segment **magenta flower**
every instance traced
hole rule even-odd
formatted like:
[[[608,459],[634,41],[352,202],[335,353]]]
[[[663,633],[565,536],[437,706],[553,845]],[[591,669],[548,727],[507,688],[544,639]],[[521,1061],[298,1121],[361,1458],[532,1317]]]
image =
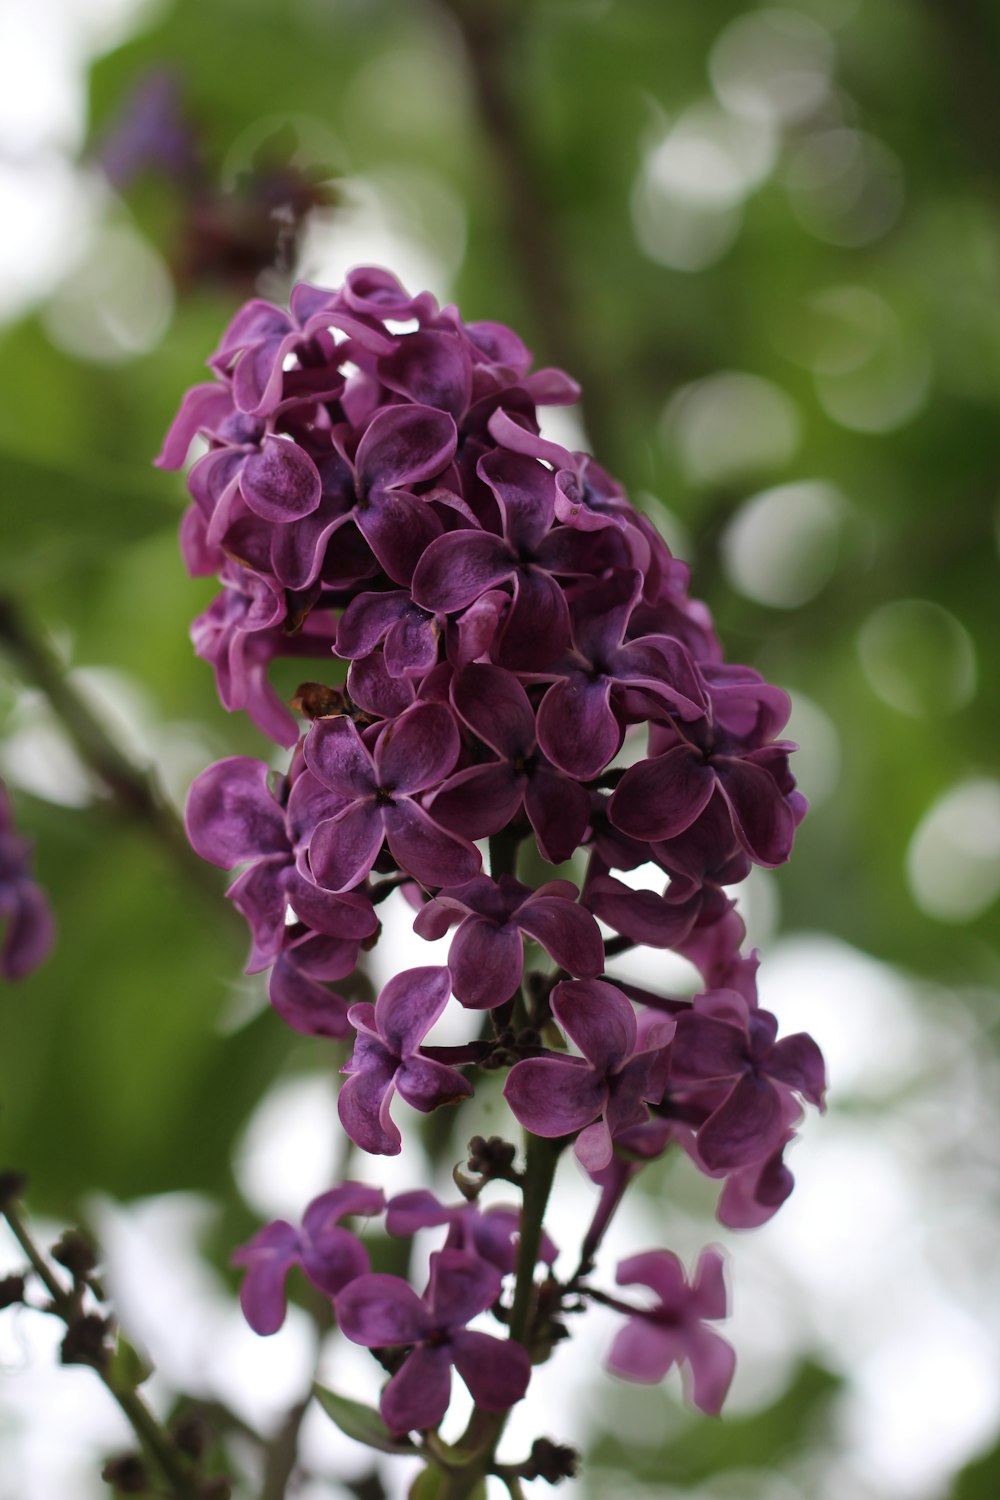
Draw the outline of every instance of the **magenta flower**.
[[[347,1338],[368,1348],[413,1347],[383,1391],[379,1409],[389,1429],[398,1434],[435,1427],[446,1414],[451,1394],[451,1370],[454,1365],[481,1410],[504,1411],[523,1398],[532,1372],[528,1353],[521,1344],[465,1328],[467,1323],[498,1300],[503,1282],[499,1271],[473,1255],[460,1251],[444,1250],[431,1255],[429,1283],[422,1298],[403,1279],[383,1273],[360,1276],[343,1289],[335,1301],[338,1323]]]
[[[343,1218],[356,1215],[369,1216],[381,1213],[385,1203],[381,1190],[350,1181],[314,1200],[305,1211],[301,1230],[281,1219],[265,1225],[250,1241],[233,1252],[232,1263],[247,1270],[239,1295],[245,1318],[255,1332],[263,1336],[274,1334],[283,1324],[287,1310],[285,1287],[288,1272],[298,1264],[316,1288],[330,1298],[371,1266],[366,1252],[356,1237],[339,1223]]]
[[[669,1251],[650,1251],[620,1262],[616,1278],[619,1285],[643,1284],[656,1294],[658,1304],[648,1309],[617,1307],[630,1313],[629,1323],[616,1335],[606,1366],[614,1374],[643,1383],[658,1383],[674,1364],[685,1366],[691,1377],[690,1398],[704,1413],[718,1415],[730,1384],[735,1365],[735,1355],[730,1345],[704,1324],[727,1316],[727,1300],[721,1252],[711,1249],[702,1252],[693,1284],[688,1285],[681,1262]]]
[[[588,1171],[598,1170],[610,1162],[615,1136],[648,1117],[647,1102],[659,1102],[666,1086],[669,1064],[668,1045],[674,1033],[674,1021],[661,1017],[641,1037],[632,1005],[619,988],[602,981],[564,981],[553,989],[551,1003],[556,1020],[584,1056],[553,1054],[521,1060],[512,1068],[503,1091],[517,1119],[528,1130],[541,1137],[556,1138],[581,1132],[576,1144],[577,1155]]]
[[[316,882],[332,891],[345,891],[365,880],[385,842],[400,869],[424,885],[439,886],[461,883],[477,873],[482,862],[474,845],[441,827],[415,798],[439,784],[454,766],[460,750],[459,735],[451,712],[444,704],[418,703],[382,730],[371,752],[352,721],[344,717],[320,719],[313,725],[304,746],[306,763],[318,781],[341,800],[342,810],[318,824],[309,844],[309,864]]]
[[[777,1020],[768,1011],[752,1010],[738,993],[718,990],[696,997],[690,1009],[677,1017],[672,1064],[672,1082],[681,1087],[687,1081],[720,1086],[721,1096],[696,1134],[698,1153],[710,1171],[739,1169],[757,1164],[778,1151],[786,1138],[789,1092],[794,1092],[822,1108],[826,1074],[821,1053],[812,1038],[801,1032],[776,1042]]]
[[[446,1007],[451,992],[448,968],[422,967],[401,972],[383,988],[374,1006],[365,1002],[351,1007],[348,1016],[357,1033],[353,1054],[342,1071],[350,1075],[340,1091],[337,1108],[345,1131],[359,1147],[375,1154],[396,1155],[401,1150],[401,1136],[388,1110],[395,1091],[412,1107],[424,1113],[473,1093],[472,1086],[456,1069],[421,1054],[420,1043]]]
[[[22,979],[46,959],[55,941],[55,923],[47,897],[34,880],[31,871],[32,844],[15,833],[11,805],[4,784],[0,780],[0,922],[6,922],[7,927],[0,950],[0,978],[11,981]]]
[[[429,941],[441,937],[451,924],[459,924],[448,955],[454,995],[469,1008],[494,1008],[511,997],[521,982],[524,957],[522,933],[536,940],[560,966],[581,979],[595,979],[604,968],[604,949],[600,931],[592,914],[576,903],[577,889],[570,881],[551,881],[534,890],[506,874],[496,881],[484,875],[462,886],[443,890],[419,911],[413,929]]]

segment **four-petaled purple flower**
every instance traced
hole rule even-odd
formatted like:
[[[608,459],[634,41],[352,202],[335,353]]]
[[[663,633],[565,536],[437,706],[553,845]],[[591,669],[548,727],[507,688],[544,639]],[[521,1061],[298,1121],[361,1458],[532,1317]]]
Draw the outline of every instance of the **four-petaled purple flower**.
[[[611,1372],[630,1380],[646,1383],[659,1383],[674,1364],[686,1366],[691,1378],[690,1398],[706,1414],[718,1414],[732,1378],[736,1358],[730,1345],[704,1324],[727,1316],[727,1300],[721,1252],[710,1248],[702,1252],[694,1281],[689,1286],[679,1259],[669,1251],[652,1251],[633,1256],[619,1264],[616,1278],[619,1285],[643,1284],[656,1294],[657,1305],[646,1310],[614,1304],[631,1315],[628,1322],[615,1338],[606,1365]]]
[[[369,1348],[413,1347],[382,1393],[380,1409],[387,1426],[396,1434],[436,1427],[448,1410],[453,1365],[481,1410],[503,1412],[522,1399],[527,1389],[531,1368],[528,1352],[520,1343],[467,1329],[466,1324],[498,1300],[503,1282],[499,1271],[476,1256],[462,1251],[444,1250],[431,1255],[429,1283],[422,1298],[403,1279],[387,1274],[366,1274],[349,1283],[335,1301],[338,1322],[346,1337]]]
[[[520,1060],[511,1070],[503,1091],[518,1121],[534,1134],[552,1139],[581,1132],[576,1143],[577,1154],[587,1170],[599,1170],[611,1160],[614,1136],[648,1117],[647,1101],[659,1102],[667,1085],[670,1046],[675,1024],[668,1016],[657,1019],[640,1034],[633,1006],[619,988],[602,981],[564,981],[552,991],[552,1010],[560,1026],[583,1053],[583,1058],[554,1054]]]
[[[348,1216],[370,1216],[381,1213],[385,1203],[381,1190],[349,1181],[315,1199],[305,1210],[301,1230],[281,1219],[263,1226],[252,1239],[233,1253],[232,1263],[247,1270],[239,1293],[244,1316],[256,1333],[265,1336],[279,1331],[287,1312],[285,1284],[289,1271],[298,1264],[317,1289],[330,1298],[371,1267],[362,1243],[339,1222]]]
[[[421,1041],[445,1009],[452,990],[448,968],[425,967],[403,971],[383,988],[374,1006],[366,1002],[350,1007],[349,1018],[357,1033],[353,1054],[342,1071],[349,1075],[339,1094],[338,1107],[341,1121],[349,1137],[363,1149],[375,1154],[396,1155],[401,1150],[401,1136],[388,1111],[394,1090],[411,1106],[423,1113],[472,1094],[472,1085],[454,1068],[419,1053]]]
[[[512,877],[502,874],[497,881],[483,875],[462,886],[445,889],[419,911],[413,929],[427,939],[440,938],[453,923],[460,923],[448,954],[453,993],[462,1004],[471,1008],[494,1008],[510,998],[521,981],[524,957],[522,933],[536,940],[562,968],[581,978],[594,979],[604,970],[604,948],[597,923],[589,912],[576,903],[577,888],[567,881],[551,881],[533,890]]]

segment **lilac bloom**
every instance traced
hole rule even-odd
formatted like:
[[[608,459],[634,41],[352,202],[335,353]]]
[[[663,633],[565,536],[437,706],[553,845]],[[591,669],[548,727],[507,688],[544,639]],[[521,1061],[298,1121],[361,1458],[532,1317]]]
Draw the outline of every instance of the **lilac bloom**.
[[[335,651],[339,657],[354,660],[368,655],[382,644],[386,668],[391,677],[412,676],[418,678],[426,674],[437,662],[440,631],[434,616],[413,603],[408,590],[364,593],[357,596],[346,607],[338,623]]]
[[[374,1154],[396,1155],[401,1150],[401,1136],[391,1117],[389,1107],[393,1093],[397,1091],[410,1106],[424,1113],[472,1094],[472,1085],[455,1069],[421,1054],[419,1044],[446,1008],[451,991],[448,968],[424,967],[401,972],[383,988],[374,1006],[366,1002],[350,1007],[349,1018],[357,1033],[353,1054],[342,1071],[349,1075],[340,1092],[337,1106],[341,1121],[349,1137],[363,1149]]]
[[[317,780],[340,800],[342,810],[318,824],[308,846],[312,875],[326,890],[343,891],[359,884],[370,871],[385,841],[399,868],[426,886],[451,885],[472,878],[482,865],[474,845],[441,827],[415,798],[438,785],[455,765],[461,745],[452,712],[442,703],[418,703],[381,731],[372,753],[350,720],[342,717],[317,720],[305,741],[305,761]]]
[[[484,875],[462,886],[445,889],[423,907],[415,920],[414,930],[429,941],[441,937],[453,923],[459,924],[448,955],[454,996],[469,1008],[493,1008],[511,998],[521,981],[524,959],[522,933],[538,941],[561,968],[582,979],[595,979],[604,968],[604,945],[594,917],[576,902],[577,889],[570,881],[551,881],[533,890],[506,874],[495,880]]]
[[[603,981],[565,981],[554,987],[551,1004],[557,1022],[579,1049],[583,1057],[553,1054],[521,1060],[512,1067],[503,1091],[517,1119],[531,1133],[552,1139],[582,1131],[576,1143],[577,1156],[588,1171],[599,1170],[611,1160],[614,1139],[624,1130],[648,1118],[646,1103],[661,1100],[667,1080],[674,1021],[664,1017],[648,1028],[641,1044],[634,1009],[620,989]]]
[[[683,903],[671,902],[649,889],[634,890],[610,876],[599,876],[587,882],[584,898],[588,907],[603,922],[634,942],[658,948],[675,949],[689,934],[699,915],[701,899],[697,891]]]
[[[346,1039],[354,1033],[349,1019],[350,1001],[329,988],[329,983],[348,977],[357,967],[360,944],[356,939],[330,937],[306,931],[287,943],[276,960],[270,975],[268,993],[272,1007],[288,1025],[302,1034]]]
[[[0,922],[6,922],[6,930],[0,950],[0,977],[9,981],[20,980],[45,961],[55,941],[55,923],[48,900],[31,873],[31,844],[15,832],[11,804],[4,785],[0,780]]]
[[[272,964],[284,944],[289,905],[304,924],[318,933],[359,944],[379,927],[371,902],[359,892],[337,895],[318,888],[300,873],[285,809],[268,787],[269,770],[265,763],[237,755],[216,763],[200,774],[191,785],[184,819],[189,840],[200,857],[226,870],[245,863],[249,868],[229,887],[228,897],[251,925],[253,944],[247,972],[254,972]],[[288,801],[293,813],[311,791],[314,810],[317,790],[325,812],[337,805],[324,789],[299,777]]]
[[[239,1295],[244,1315],[254,1332],[267,1337],[281,1328],[287,1312],[285,1284],[289,1271],[297,1264],[318,1290],[330,1298],[371,1268],[367,1253],[356,1237],[339,1223],[343,1218],[356,1215],[369,1216],[381,1213],[384,1206],[382,1190],[349,1181],[315,1199],[306,1209],[300,1230],[282,1219],[266,1225],[232,1255],[232,1263],[247,1270]]]
[[[538,739],[549,760],[571,775],[585,781],[599,774],[620,749],[626,720],[621,689],[639,690],[687,721],[704,717],[706,702],[693,662],[682,644],[664,635],[625,642],[629,619],[641,592],[642,576],[636,570],[617,571],[576,596],[570,608],[574,651],[553,665],[560,678],[546,692],[538,711]]]
[[[474,603],[481,595],[503,583],[513,584],[513,601],[499,638],[498,657],[501,666],[534,670],[545,668],[564,651],[569,641],[569,614],[564,592],[553,575],[584,576],[601,560],[614,561],[623,551],[567,527],[554,526],[554,482],[552,473],[530,458],[499,450],[480,459],[477,472],[494,493],[500,511],[502,535],[486,530],[460,530],[440,536],[427,548],[413,575],[413,599],[426,610],[450,615]]]
[[[504,448],[536,458],[550,464],[555,473],[556,492],[555,513],[558,520],[582,530],[595,530],[612,524],[622,530],[635,515],[620,486],[588,454],[571,452],[555,443],[545,440],[525,427],[507,411],[499,409],[488,423],[490,433]]]
[[[454,774],[431,799],[434,813],[446,826],[470,838],[489,836],[508,826],[522,806],[535,832],[544,859],[557,864],[569,858],[582,841],[589,819],[590,801],[583,787],[550,764],[537,747],[534,714],[523,686],[511,672],[489,664],[469,664],[456,674],[450,695],[457,714],[482,744],[494,751],[498,759],[475,764]]]
[[[644,1285],[658,1298],[655,1306],[647,1309],[630,1309],[630,1320],[615,1338],[606,1368],[623,1378],[644,1383],[658,1383],[674,1364],[684,1365],[691,1376],[690,1400],[706,1414],[719,1414],[734,1372],[735,1356],[730,1345],[704,1324],[727,1316],[727,1300],[721,1251],[709,1248],[701,1253],[694,1282],[688,1285],[681,1262],[669,1251],[649,1251],[619,1263],[616,1279],[619,1285]]]
[[[715,991],[696,997],[690,1009],[678,1016],[673,1052],[671,1082],[681,1087],[685,1082],[723,1085],[722,1097],[696,1134],[698,1153],[710,1171],[738,1169],[760,1163],[781,1146],[786,1131],[789,1092],[797,1093],[822,1109],[825,1084],[824,1060],[815,1042],[804,1032],[776,1041],[777,1021],[768,1011],[750,1009],[743,997],[731,991]]]
[[[447,1411],[451,1393],[451,1370],[453,1365],[469,1389],[478,1408],[487,1411],[506,1411],[525,1395],[532,1371],[527,1350],[519,1343],[466,1329],[467,1322],[497,1302],[503,1282],[499,1270],[471,1254],[445,1249],[431,1256],[428,1287],[421,1298],[403,1279],[387,1274],[370,1274],[353,1280],[336,1299],[337,1318],[342,1332],[353,1341],[369,1348],[413,1347],[383,1391],[379,1409],[388,1427],[396,1434],[436,1427]]]
[[[443,1249],[467,1251],[494,1265],[503,1275],[516,1271],[521,1217],[520,1210],[500,1204],[482,1210],[477,1202],[462,1201],[451,1205],[442,1204],[433,1194],[423,1188],[398,1194],[387,1203],[386,1229],[390,1235],[409,1237],[421,1229],[448,1225],[448,1233]],[[550,1268],[559,1254],[549,1235],[542,1233],[538,1259]]]

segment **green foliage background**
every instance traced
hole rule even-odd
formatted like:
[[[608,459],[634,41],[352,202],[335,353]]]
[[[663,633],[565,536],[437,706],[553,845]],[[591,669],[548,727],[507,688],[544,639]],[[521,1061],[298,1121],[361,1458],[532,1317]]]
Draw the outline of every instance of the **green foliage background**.
[[[348,220],[359,181],[394,199],[405,234],[458,271],[436,290],[470,317],[510,321],[546,363],[562,363],[583,381],[586,430],[599,459],[637,496],[655,496],[685,528],[696,593],[711,603],[731,660],[746,660],[822,709],[841,740],[836,789],[802,826],[791,868],[777,876],[783,932],[823,930],[909,972],[941,982],[992,1047],[999,975],[995,905],[950,923],[921,911],[906,880],[906,851],[924,813],[957,782],[996,774],[997,415],[1000,368],[1000,213],[997,196],[1000,101],[989,66],[1000,42],[1000,11],[972,0],[786,0],[784,12],[824,30],[833,80],[816,108],[787,124],[771,170],[745,198],[741,230],[716,262],[689,272],[656,262],[639,246],[630,203],[643,156],[689,106],[711,95],[709,60],[724,28],[751,9],[722,0],[487,0],[462,6],[421,1],[179,0],[91,70],[91,136],[97,140],[144,69],[175,65],[210,157],[221,170],[262,119],[319,122],[343,194],[330,231]],[[0,995],[0,1155],[30,1172],[35,1210],[71,1219],[93,1189],[123,1198],[194,1187],[225,1203],[230,1242],[251,1225],[231,1182],[230,1151],[255,1102],[276,1077],[329,1064],[267,1015],[221,1033],[245,946],[216,880],[100,792],[82,807],[17,794],[21,821],[37,840],[38,868],[59,916],[60,946],[41,973]],[[185,576],[175,545],[183,484],[149,468],[177,402],[245,291],[206,283],[182,288],[161,343],[135,359],[96,363],[68,353],[49,338],[40,308],[1,329],[0,584],[35,628],[51,634],[68,667],[110,667],[139,685],[151,708],[150,745],[189,725],[206,761],[226,753],[263,753],[259,735],[218,708],[209,669],[192,657],[187,626],[214,590]],[[778,484],[821,479],[847,497],[826,584],[798,608],[772,608],[740,593],[724,563],[727,529],[749,496]],[[648,1484],[695,1485],[726,1472],[781,1467],[788,1452],[813,1442],[836,1378],[808,1365],[776,1405],[719,1431],[700,1426],[630,1459],[609,1431],[594,1433],[594,1458],[607,1469],[626,1463]],[[902,375],[926,368],[928,389],[908,418],[871,430],[834,420],[811,354],[852,331],[825,325],[817,296],[844,285],[870,293],[896,319]],[[826,129],[857,129],[884,143],[900,166],[899,215],[863,244],[834,243],[804,226],[789,185],[804,142]],[[695,472],[665,406],[678,389],[727,370],[763,377],[795,403],[800,438],[786,455]],[[859,653],[859,634],[878,607],[909,598],[941,606],[979,663],[974,692],[950,693],[954,633],[896,641],[892,662],[920,708],[901,713],[874,690]],[[175,198],[151,179],[106,209],[169,254],[178,232]],[[24,684],[0,653],[0,737],[24,722]],[[955,1497],[995,1493],[996,1455],[956,1480]],[[435,190],[465,218],[464,255]]]

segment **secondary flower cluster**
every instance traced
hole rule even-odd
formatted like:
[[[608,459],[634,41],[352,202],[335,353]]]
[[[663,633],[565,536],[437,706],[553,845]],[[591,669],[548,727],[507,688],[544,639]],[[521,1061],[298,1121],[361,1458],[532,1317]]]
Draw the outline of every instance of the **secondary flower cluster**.
[[[6,980],[22,979],[45,960],[55,941],[55,924],[47,898],[32,876],[32,845],[16,833],[10,801],[4,784],[0,780],[0,923],[7,924],[0,951],[0,977]]]
[[[706,1175],[725,1179],[719,1217],[735,1227],[764,1222],[792,1189],[782,1157],[806,1101],[822,1104],[823,1059],[804,1034],[777,1041],[775,1019],[756,1005],[756,956],[743,953],[744,926],[728,890],[752,868],[784,863],[805,806],[788,766],[788,697],[749,667],[725,664],[706,608],[687,594],[688,570],[594,460],[541,437],[537,408],[576,400],[576,385],[558,370],[535,370],[518,336],[498,324],[466,322],[425,293],[411,298],[388,272],[361,267],[335,292],[300,283],[286,312],[259,300],[239,311],[210,362],[214,378],[186,395],[158,462],[179,468],[197,435],[208,445],[191,469],[182,547],[192,574],[218,573],[223,592],[193,626],[196,651],[213,664],[223,705],[246,711],[292,758],[283,776],[242,755],[213,765],[194,781],[186,811],[190,840],[206,860],[240,873],[228,892],[253,932],[248,971],[268,970],[271,1005],[300,1032],[354,1041],[338,1106],[348,1136],[370,1154],[401,1151],[392,1097],[423,1113],[471,1096],[480,1067],[510,1067],[503,1093],[529,1139],[568,1144],[601,1190],[576,1275],[555,1300],[581,1293],[607,1224],[635,1172],[676,1142]],[[357,1342],[411,1350],[385,1389],[382,1414],[393,1431],[435,1425],[446,1408],[450,1360],[487,1411],[512,1404],[544,1321],[540,1289],[526,1324],[520,1310],[534,1265],[514,1267],[510,1237],[540,1232],[509,1212],[507,1264],[486,1253],[474,1201],[450,1225],[424,1297],[368,1270],[339,1215],[377,1212],[368,1190],[347,1185],[312,1206],[301,1231],[273,1224],[240,1253],[249,1269],[243,1305],[261,1333],[279,1326],[284,1272],[295,1261],[335,1303],[343,1331]],[[624,1262],[618,1279],[651,1287],[658,1307],[634,1310],[612,1353],[612,1368],[644,1380],[687,1358],[699,1406],[718,1411],[732,1364],[700,1322],[726,1311],[718,1259],[707,1251],[691,1288],[667,1251]],[[447,965],[400,972],[371,1005],[336,992],[380,933],[377,905],[399,887],[416,909],[415,931],[430,940],[454,930]],[[703,992],[690,1001],[607,980],[604,924],[616,952],[641,943],[682,953],[702,976]],[[448,1049],[426,1041],[450,1001],[483,1014],[480,1040]],[[294,698],[305,732],[268,680],[277,656],[326,659]],[[551,865],[577,858],[576,877],[530,886],[517,879],[517,849],[527,839]],[[490,1306],[513,1331],[502,1359],[460,1328]],[[553,969],[525,974],[525,938],[545,950]],[[660,873],[639,890],[617,876],[644,867]],[[503,1298],[503,1276],[517,1273],[513,1309]],[[488,874],[477,841],[490,840]]]

